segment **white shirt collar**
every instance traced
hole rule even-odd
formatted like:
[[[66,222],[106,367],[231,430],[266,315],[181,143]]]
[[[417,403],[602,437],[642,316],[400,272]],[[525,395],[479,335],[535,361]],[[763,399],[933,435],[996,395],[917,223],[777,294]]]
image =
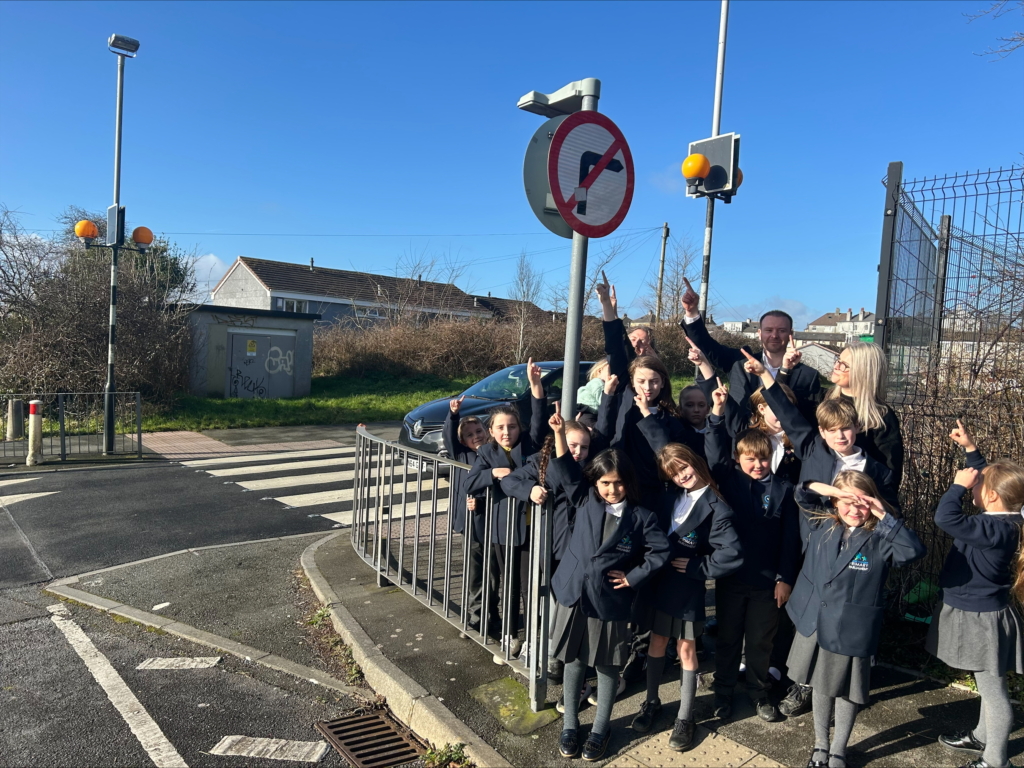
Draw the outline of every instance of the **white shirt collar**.
[[[844,456],[833,450],[832,451],[835,460],[834,467],[833,478],[840,472],[847,470],[859,471],[863,472],[866,465],[866,456],[861,448],[857,448],[851,455]]]
[[[685,491],[677,500],[673,509],[673,515],[669,533],[673,532],[680,527],[687,520],[701,496],[707,491],[708,486],[705,486],[700,489],[693,491]]]
[[[781,366],[777,367],[771,365],[768,360],[767,354],[764,352],[762,352],[762,362],[768,372],[769,372],[773,379],[777,377],[779,370],[781,370]]]
[[[773,448],[773,453],[771,459],[771,469],[773,473],[777,470],[785,456],[785,433],[781,431],[777,433],[769,435]]]
[[[626,500],[613,504],[606,503],[605,508],[606,513],[617,518],[621,518],[626,504]]]

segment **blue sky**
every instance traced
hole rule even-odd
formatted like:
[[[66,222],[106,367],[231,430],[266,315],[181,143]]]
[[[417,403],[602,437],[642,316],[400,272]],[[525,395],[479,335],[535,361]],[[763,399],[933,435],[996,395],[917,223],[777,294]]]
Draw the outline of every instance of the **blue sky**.
[[[67,204],[102,210],[111,203],[115,58],[104,46],[112,31],[135,37],[143,43],[137,59],[127,61],[122,196],[130,219],[203,254],[204,269],[212,278],[238,255],[391,273],[410,255],[453,259],[466,266],[459,287],[479,293],[506,294],[521,250],[552,286],[567,279],[571,243],[547,232],[534,218],[522,190],[522,161],[527,143],[542,118],[516,110],[517,99],[529,90],[551,91],[583,76],[602,79],[600,110],[616,121],[630,143],[638,176],[632,207],[618,233],[590,243],[592,254],[619,242],[624,252],[609,271],[624,306],[637,315],[644,278],[657,269],[658,227],[668,220],[674,238],[701,244],[705,203],[686,198],[679,168],[690,141],[710,136],[719,9],[718,2],[542,3],[2,2],[0,12],[5,39],[0,62],[0,202],[21,212],[25,226],[44,232]],[[1024,51],[997,62],[976,55],[1021,22],[1017,15],[968,23],[964,15],[987,7],[988,0],[929,2],[737,2],[731,7],[722,130],[742,133],[743,188],[731,206],[717,206],[711,284],[716,320],[734,319],[777,304],[793,311],[799,322],[836,307],[874,308],[885,168],[890,160],[903,160],[908,178],[1020,163],[1024,120]]]

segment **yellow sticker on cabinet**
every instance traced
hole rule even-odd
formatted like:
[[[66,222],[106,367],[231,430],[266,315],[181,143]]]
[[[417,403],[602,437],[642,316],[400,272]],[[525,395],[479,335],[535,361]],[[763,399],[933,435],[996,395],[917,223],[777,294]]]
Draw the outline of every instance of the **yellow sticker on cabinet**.
[[[251,357],[256,356],[257,352],[257,344],[256,340],[251,339],[247,341],[247,356]]]

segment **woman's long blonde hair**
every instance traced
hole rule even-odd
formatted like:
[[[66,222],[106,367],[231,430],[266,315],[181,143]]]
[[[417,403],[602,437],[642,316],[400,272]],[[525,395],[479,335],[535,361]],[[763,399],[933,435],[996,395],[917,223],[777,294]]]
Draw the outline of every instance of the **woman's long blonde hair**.
[[[888,410],[886,403],[886,387],[887,365],[884,351],[878,345],[858,341],[850,343],[847,348],[850,352],[850,381],[848,389],[852,392],[860,426],[865,430],[881,429],[884,425],[884,418]],[[828,393],[827,398],[839,397],[842,393],[840,387],[834,385]]]

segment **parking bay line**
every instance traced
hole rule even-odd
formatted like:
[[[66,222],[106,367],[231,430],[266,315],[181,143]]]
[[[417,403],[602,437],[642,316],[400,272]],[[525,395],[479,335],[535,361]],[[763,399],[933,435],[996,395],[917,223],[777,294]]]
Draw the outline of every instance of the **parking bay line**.
[[[313,742],[291,741],[282,739],[263,738],[235,735],[222,738],[208,753],[214,755],[222,755],[237,756],[316,763],[321,759],[328,749],[327,743],[323,741]]]
[[[80,627],[63,612],[54,611],[51,620],[64,635],[73,649],[82,660],[127,724],[157,768],[189,768],[186,763],[105,656],[100,652]],[[67,609],[61,604],[57,604],[61,608]]]
[[[137,666],[136,670],[168,670],[201,669],[214,667],[219,663],[222,657],[181,657],[159,658],[148,658]]]
[[[182,466],[193,467],[201,467],[232,464],[253,463],[263,461],[293,458],[305,458],[317,456],[344,455],[354,455],[355,448],[340,446],[336,448],[319,449],[263,454],[244,454],[236,456],[185,461],[181,462]]]

